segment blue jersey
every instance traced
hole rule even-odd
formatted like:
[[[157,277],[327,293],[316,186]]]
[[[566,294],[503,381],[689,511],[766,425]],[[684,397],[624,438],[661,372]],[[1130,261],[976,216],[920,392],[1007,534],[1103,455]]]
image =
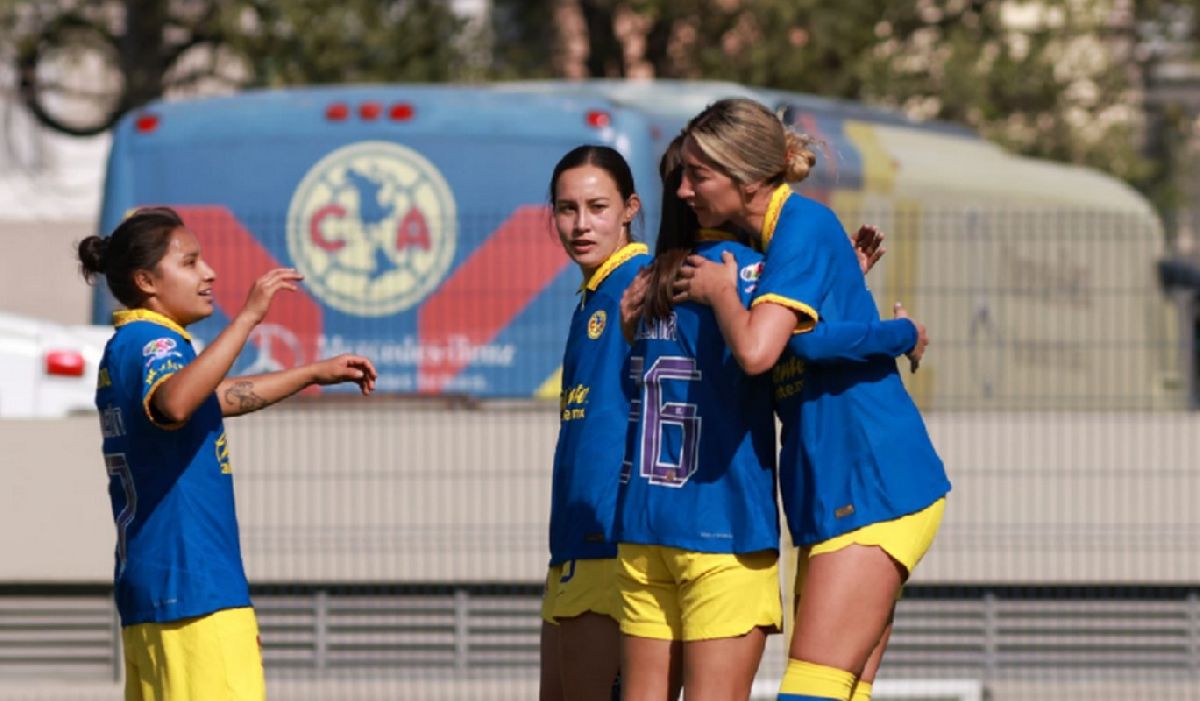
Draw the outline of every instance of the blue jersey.
[[[251,605],[241,558],[228,447],[219,402],[215,394],[206,399],[185,423],[167,425],[156,416],[149,403],[156,388],[196,357],[188,333],[167,318],[146,309],[115,313],[116,332],[106,347],[100,364],[96,403],[100,415],[105,463],[110,477],[109,489],[117,535],[115,574],[115,597],[122,625],[175,621],[227,608]]]
[[[621,542],[671,546],[694,552],[743,553],[779,548],[778,510],[775,499],[775,437],[768,376],[747,377],[729,351],[710,307],[688,302],[675,306],[667,319],[641,322],[635,338],[630,368],[640,387],[631,415],[635,421],[618,512],[618,538]],[[724,250],[734,254],[740,271],[739,294],[748,305],[762,256],[748,248],[730,241],[702,241],[695,252],[718,263]]]
[[[651,262],[646,245],[635,242],[617,251],[582,285],[580,302],[573,315],[564,354],[560,409],[560,429],[554,459],[550,527],[551,566],[573,559],[613,558],[617,555],[613,532],[618,486],[628,425],[632,384],[628,377],[629,346],[621,331],[619,305],[622,295],[641,267]]]
[[[822,541],[872,523],[893,519],[925,508],[949,491],[949,483],[917,409],[903,385],[893,358],[880,355],[841,359],[859,361],[822,364],[810,373],[806,367],[813,342],[796,334],[772,372],[776,405],[781,421],[780,492],[794,543],[803,545]],[[766,257],[753,304],[771,301],[803,313],[802,329],[819,330],[823,323],[836,330],[849,323],[882,323],[849,241],[835,214],[823,205],[793,193],[785,185],[776,192],[762,231]],[[885,345],[893,339],[898,349],[916,336],[899,337],[898,325],[875,339]]]

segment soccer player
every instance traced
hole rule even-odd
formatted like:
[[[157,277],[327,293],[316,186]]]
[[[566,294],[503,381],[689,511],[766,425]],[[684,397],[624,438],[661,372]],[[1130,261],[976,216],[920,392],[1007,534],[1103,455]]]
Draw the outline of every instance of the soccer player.
[[[616,589],[616,547],[612,530],[630,408],[629,346],[621,332],[619,306],[623,292],[638,270],[650,261],[645,244],[634,241],[631,226],[641,207],[629,165],[617,151],[609,147],[585,145],[566,153],[554,168],[549,190],[555,228],[566,253],[579,268],[583,278],[567,338],[562,367],[560,427],[553,468],[550,525],[550,560],[542,611],[541,664],[541,700],[610,701],[620,662],[619,599]]]
[[[215,273],[203,259],[198,241],[171,208],[145,208],[132,213],[109,237],[89,236],[77,245],[81,269],[89,282],[100,274],[125,310],[114,313],[115,332],[102,354],[96,395],[113,513],[116,524],[115,597],[122,627],[127,701],[261,701],[265,694],[259,637],[241,557],[233,493],[233,464],[222,418],[244,414],[273,404],[312,384],[357,383],[364,396],[372,391],[377,374],[369,359],[349,354],[266,375],[226,378],[228,371],[277,293],[295,289],[302,276],[292,269],[270,270],[255,282],[244,307],[212,343],[197,355],[185,327],[212,314]]]
[[[782,429],[780,492],[792,537],[806,559],[797,589],[796,627],[779,699],[866,699],[887,639],[898,590],[930,545],[940,522],[949,481],[892,359],[823,364],[815,368],[805,363],[796,338],[826,323],[878,320],[878,314],[837,217],[826,207],[792,192],[788,184],[803,180],[816,160],[802,137],[788,131],[770,111],[752,100],[735,99],[716,102],[688,123],[683,146],[684,174],[677,194],[691,205],[703,226],[729,225],[756,233],[766,256],[751,308],[746,310],[737,288],[735,260],[714,265],[694,256],[676,281],[679,298],[711,305],[734,356],[749,374],[771,371]],[[915,365],[924,349],[924,335],[918,333],[910,357]]]
[[[681,179],[678,139],[663,157],[664,186],[663,211],[654,265],[623,300],[622,321],[634,338],[630,370],[641,391],[633,403],[635,430],[618,504],[619,580],[622,595],[623,673],[625,699],[671,699],[679,664],[687,699],[747,699],[768,632],[777,632],[782,619],[777,566],[779,533],[775,498],[774,426],[770,379],[743,373],[727,347],[710,308],[691,303],[672,305],[672,282],[689,253],[717,262],[727,256],[737,267],[736,294],[748,306],[757,285],[762,256],[723,230],[699,228],[695,215],[674,195]],[[805,351],[822,360],[878,353],[899,354],[896,339],[912,332],[908,322],[826,324]]]

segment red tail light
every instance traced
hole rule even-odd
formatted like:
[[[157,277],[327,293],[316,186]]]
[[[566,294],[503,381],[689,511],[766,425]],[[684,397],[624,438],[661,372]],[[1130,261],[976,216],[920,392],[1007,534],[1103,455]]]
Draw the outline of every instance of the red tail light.
[[[379,103],[373,102],[367,102],[360,105],[359,110],[360,117],[364,120],[371,121],[376,119],[382,114],[382,107]]]
[[[347,119],[349,115],[349,109],[347,105],[343,103],[335,103],[328,106],[325,113],[326,119],[332,121],[343,121]]]
[[[602,128],[610,126],[611,122],[611,115],[607,112],[596,110],[588,112],[586,116],[586,122],[590,127],[597,128]]]
[[[160,119],[156,114],[148,112],[143,112],[136,117],[135,122],[135,128],[138,133],[149,133],[155,131],[159,125]]]
[[[408,103],[393,103],[389,110],[389,118],[394,121],[406,121],[410,120],[414,117],[415,113],[414,107]]]
[[[84,375],[85,363],[83,356],[80,352],[68,350],[50,350],[45,353],[45,374],[52,376],[79,377]]]

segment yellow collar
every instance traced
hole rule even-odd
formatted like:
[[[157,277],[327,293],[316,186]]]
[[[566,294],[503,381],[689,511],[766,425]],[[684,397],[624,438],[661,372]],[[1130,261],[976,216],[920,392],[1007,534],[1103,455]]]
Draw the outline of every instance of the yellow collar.
[[[731,233],[720,229],[704,228],[698,232],[698,240],[703,242],[712,241],[738,241],[737,237]]]
[[[581,285],[580,290],[595,291],[607,276],[618,267],[636,255],[648,253],[648,246],[643,243],[635,242],[626,245],[613,253]]]
[[[116,328],[137,321],[148,321],[166,327],[179,334],[186,340],[191,342],[191,335],[181,326],[167,317],[157,312],[142,308],[114,311],[113,316],[113,323]]]
[[[762,251],[766,251],[773,237],[781,211],[788,198],[792,193],[791,187],[785,183],[778,186],[772,195],[764,220],[760,236]]]

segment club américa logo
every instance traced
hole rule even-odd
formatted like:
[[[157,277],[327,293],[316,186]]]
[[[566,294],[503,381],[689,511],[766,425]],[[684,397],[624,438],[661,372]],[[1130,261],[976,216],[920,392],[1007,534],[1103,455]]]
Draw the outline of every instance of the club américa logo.
[[[365,141],[345,146],[325,156],[309,170],[292,196],[287,219],[287,245],[294,264],[306,276],[306,285],[324,302],[335,309],[358,316],[384,316],[408,309],[428,295],[445,276],[454,257],[457,220],[455,200],[441,173],[426,158],[406,147],[385,141]]]
[[[594,340],[598,339],[603,334],[606,324],[606,313],[602,310],[598,310],[589,318],[587,332],[590,339]]]

